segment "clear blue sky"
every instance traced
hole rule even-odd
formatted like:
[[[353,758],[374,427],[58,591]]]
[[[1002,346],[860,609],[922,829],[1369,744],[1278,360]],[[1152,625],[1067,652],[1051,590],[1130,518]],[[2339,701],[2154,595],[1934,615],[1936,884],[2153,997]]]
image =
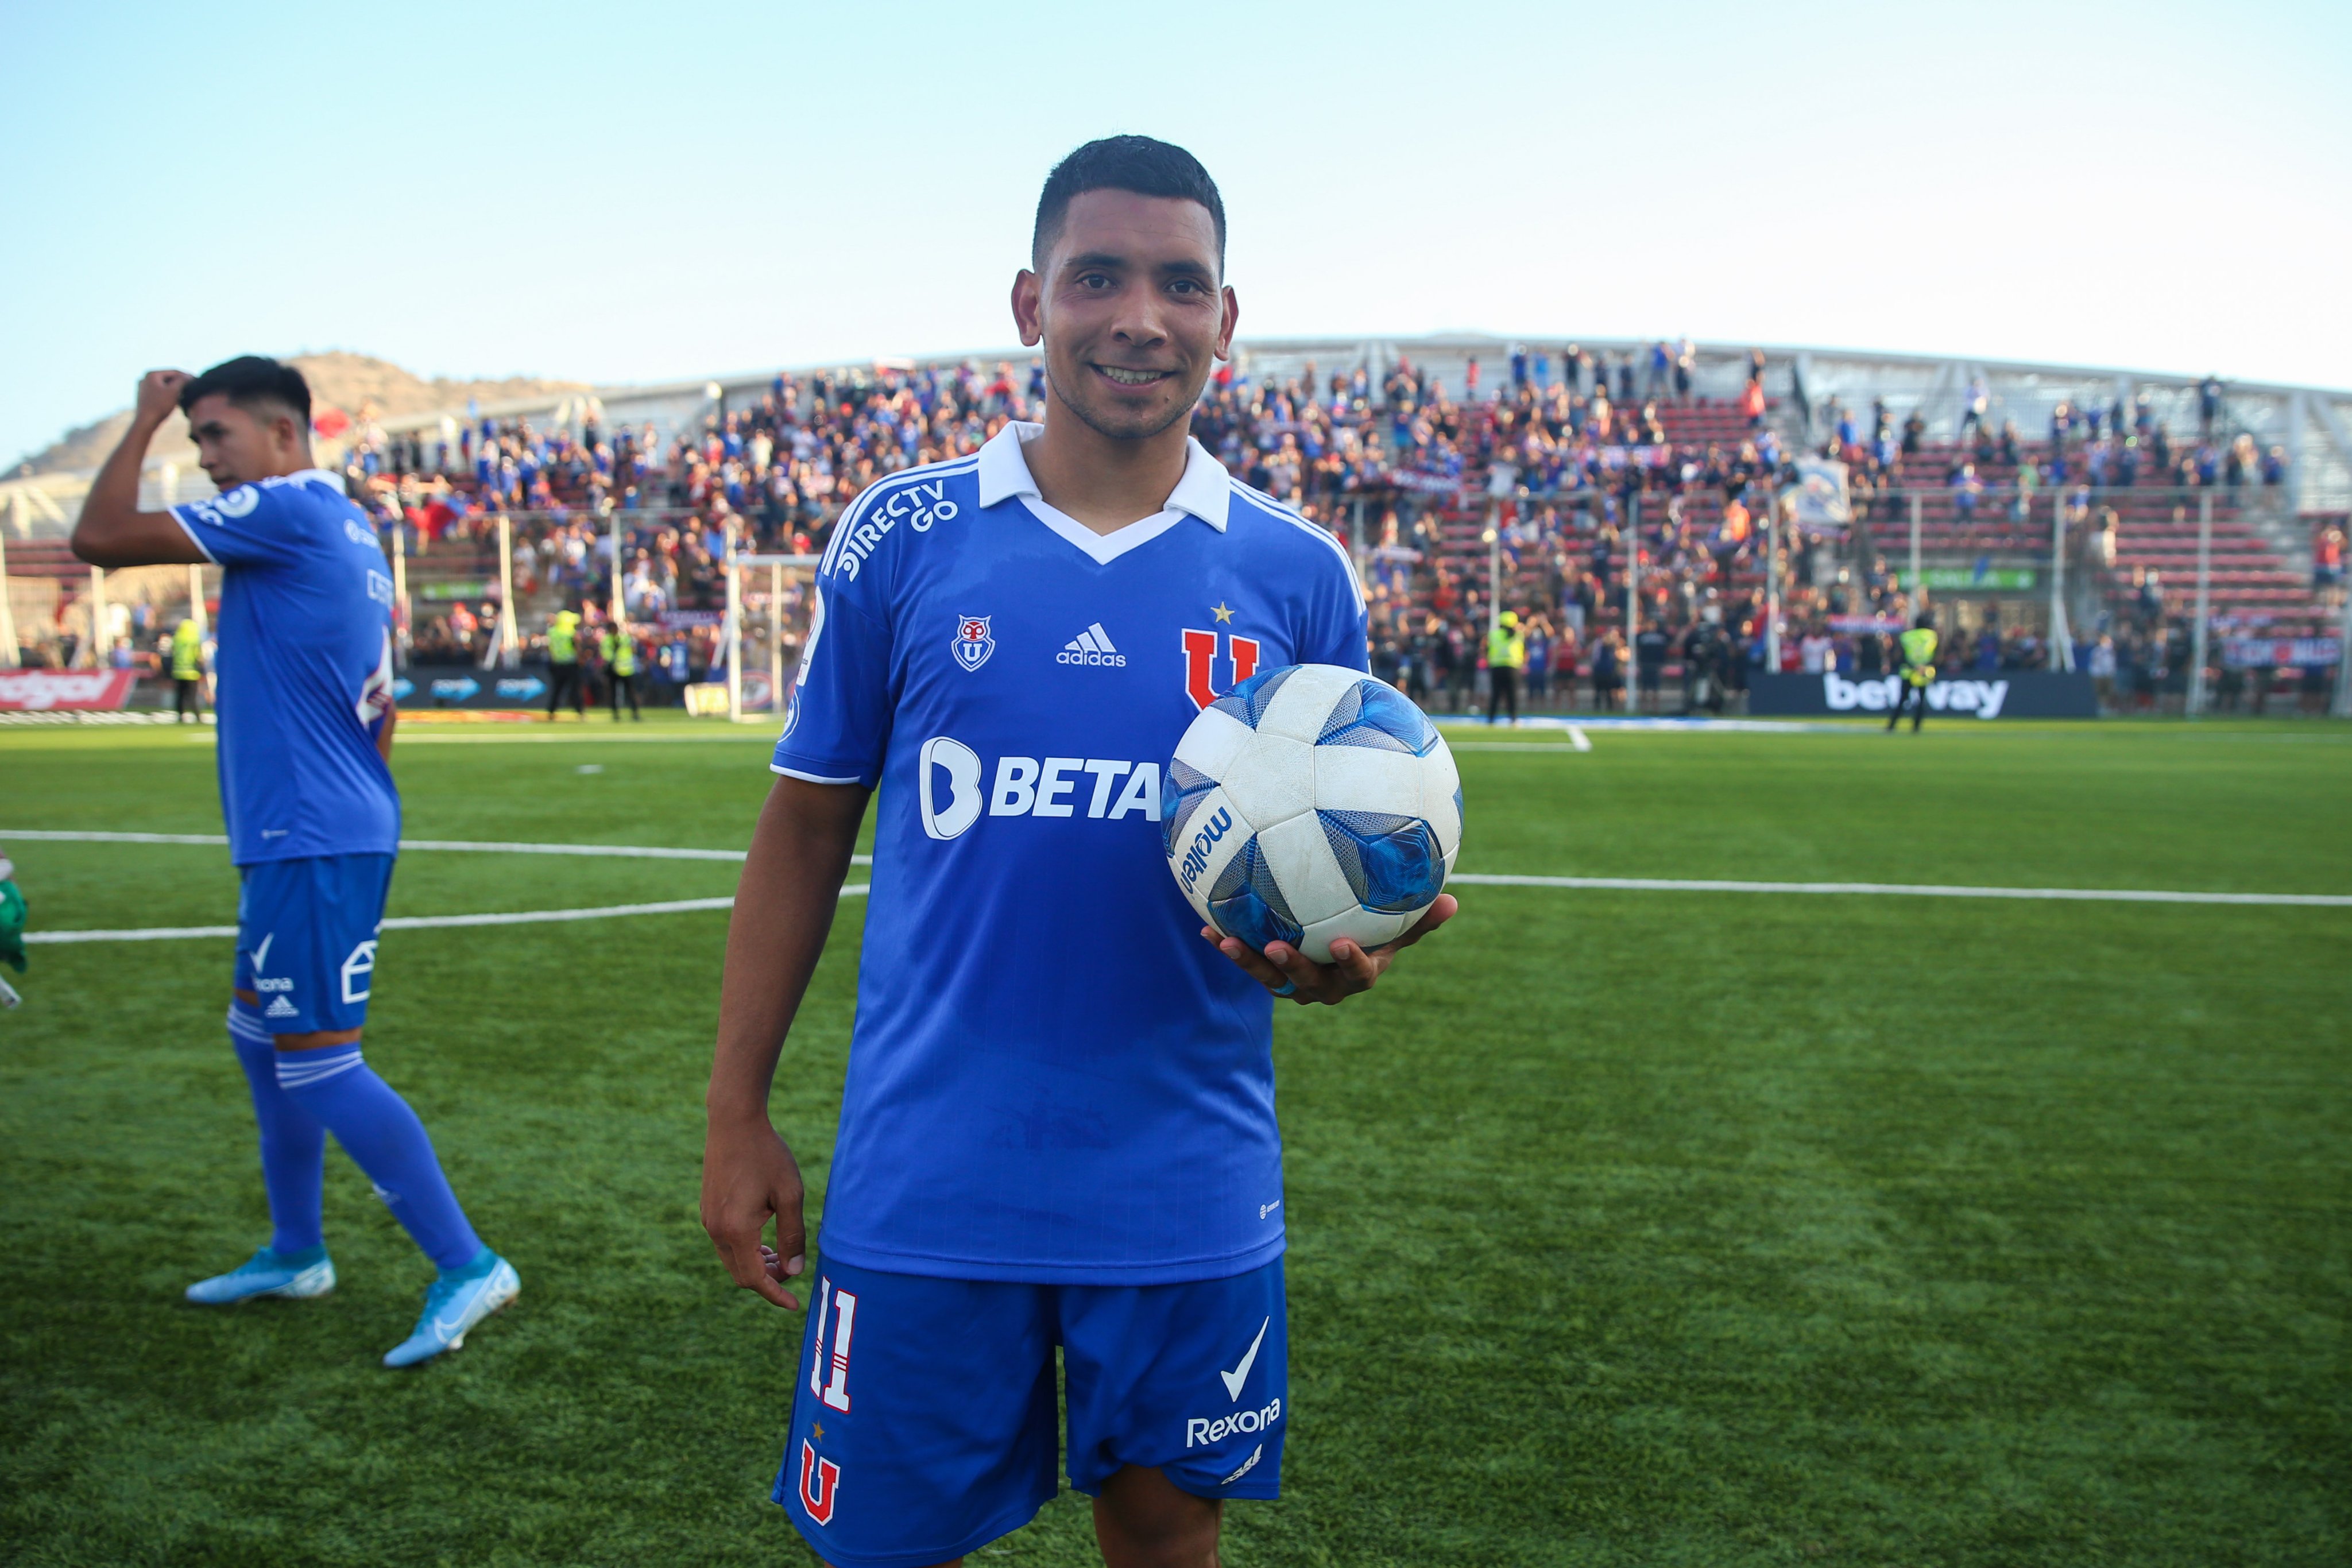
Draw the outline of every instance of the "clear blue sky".
[[[811,360],[997,346],[1013,339],[1004,301],[1045,171],[1093,135],[1139,130],[1191,146],[1224,188],[1244,334],[1402,334],[1442,329],[1845,345],[2351,385],[2352,6],[2337,4],[1379,5],[604,5],[181,6],[0,4],[0,462],[125,402],[139,371],[247,352],[350,348],[428,373],[658,380]]]

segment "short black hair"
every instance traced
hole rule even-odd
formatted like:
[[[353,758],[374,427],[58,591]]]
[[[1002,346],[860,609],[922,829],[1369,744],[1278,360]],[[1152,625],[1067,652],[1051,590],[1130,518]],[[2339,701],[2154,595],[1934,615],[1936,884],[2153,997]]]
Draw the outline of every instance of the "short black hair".
[[[245,355],[217,364],[184,384],[178,397],[178,407],[185,414],[199,399],[217,393],[226,395],[231,403],[249,410],[257,403],[275,403],[295,413],[307,434],[310,421],[311,393],[300,370],[267,356]]]
[[[1057,237],[1071,203],[1079,194],[1097,190],[1121,190],[1146,196],[1193,201],[1205,207],[1212,216],[1216,236],[1220,274],[1224,265],[1226,218],[1218,187],[1200,162],[1184,149],[1142,135],[1121,135],[1095,140],[1071,152],[1051,170],[1040,196],[1033,234],[1032,267],[1041,268],[1050,244]]]

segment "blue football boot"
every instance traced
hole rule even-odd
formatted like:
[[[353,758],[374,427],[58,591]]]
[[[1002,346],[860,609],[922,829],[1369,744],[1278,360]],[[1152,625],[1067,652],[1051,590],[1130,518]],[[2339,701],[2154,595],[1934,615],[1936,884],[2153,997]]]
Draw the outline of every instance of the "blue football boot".
[[[407,1368],[463,1346],[467,1331],[516,1300],[520,1292],[519,1275],[510,1264],[486,1248],[478,1260],[461,1270],[443,1272],[427,1291],[423,1311],[411,1336],[383,1357],[386,1368]]]
[[[266,1246],[234,1271],[198,1281],[185,1289],[186,1300],[200,1304],[229,1304],[262,1297],[306,1299],[324,1296],[333,1290],[336,1276],[324,1246],[289,1255],[279,1255]]]

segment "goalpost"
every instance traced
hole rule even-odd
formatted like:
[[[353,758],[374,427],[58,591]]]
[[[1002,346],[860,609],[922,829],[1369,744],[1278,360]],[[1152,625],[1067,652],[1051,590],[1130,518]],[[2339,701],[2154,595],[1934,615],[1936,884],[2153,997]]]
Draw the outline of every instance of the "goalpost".
[[[803,574],[814,570],[822,556],[730,551],[725,572],[726,600],[721,638],[726,656],[726,716],[732,724],[781,716],[787,686],[787,663],[797,665],[808,594]],[[754,711],[746,707],[743,661],[747,647],[766,656],[766,701]],[[762,591],[747,591],[746,573],[766,573]]]

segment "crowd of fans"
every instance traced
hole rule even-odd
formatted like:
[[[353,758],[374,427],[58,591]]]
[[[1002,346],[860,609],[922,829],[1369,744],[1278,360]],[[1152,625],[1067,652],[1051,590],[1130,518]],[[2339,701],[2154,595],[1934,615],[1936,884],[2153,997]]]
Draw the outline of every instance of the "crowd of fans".
[[[1193,433],[1236,475],[1353,543],[1363,564],[1377,664],[1415,694],[1456,709],[1477,704],[1492,546],[1502,601],[1528,621],[1530,703],[1722,706],[1767,660],[1765,542],[1777,538],[1783,668],[1891,669],[1890,638],[1912,615],[1914,593],[1870,547],[1868,529],[1807,520],[1782,428],[1806,433],[1805,454],[1843,460],[1857,521],[1894,515],[1927,463],[1940,464],[1951,517],[1973,524],[2011,519],[2036,544],[2047,541],[2045,494],[2063,497],[2090,567],[2115,562],[2115,513],[2096,495],[2135,486],[2279,485],[2285,457],[2223,434],[2211,382],[2196,440],[2175,442],[2149,403],[2058,407],[2044,441],[1992,423],[1983,383],[1968,388],[1958,443],[1931,447],[1917,413],[1898,425],[1883,401],[1864,417],[1836,401],[1768,400],[1760,352],[1733,400],[1697,398],[1688,341],[1617,354],[1516,347],[1489,383],[1474,360],[1460,395],[1414,364],[1257,379],[1223,367],[1194,413]],[[623,609],[656,669],[698,680],[713,669],[727,548],[814,553],[856,493],[896,469],[970,454],[1011,419],[1040,417],[1045,373],[1038,362],[778,375],[750,406],[724,406],[667,440],[652,424],[535,430],[530,421],[472,420],[449,440],[384,432],[363,414],[346,449],[355,495],[404,532],[415,576],[478,559],[501,515],[514,518],[517,599],[605,611],[618,536]],[[2126,693],[2161,693],[2179,613],[2145,581],[2132,609],[2074,649],[2079,663],[2109,648]],[[411,644],[417,659],[478,657],[495,603],[419,602]],[[2029,626],[1968,625],[1969,664],[2033,668],[2050,653]]]

